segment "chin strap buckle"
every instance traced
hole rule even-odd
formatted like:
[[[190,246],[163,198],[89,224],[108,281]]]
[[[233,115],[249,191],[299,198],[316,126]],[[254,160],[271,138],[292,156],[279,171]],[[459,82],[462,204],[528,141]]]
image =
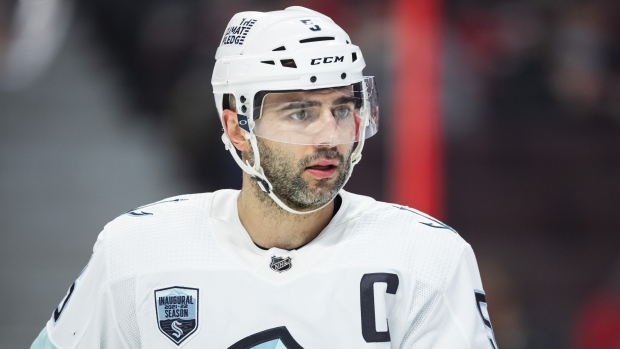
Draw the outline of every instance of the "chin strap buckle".
[[[255,180],[258,184],[259,186],[265,193],[270,194],[271,192],[269,185],[269,183],[264,179],[257,176],[252,176],[251,179]]]

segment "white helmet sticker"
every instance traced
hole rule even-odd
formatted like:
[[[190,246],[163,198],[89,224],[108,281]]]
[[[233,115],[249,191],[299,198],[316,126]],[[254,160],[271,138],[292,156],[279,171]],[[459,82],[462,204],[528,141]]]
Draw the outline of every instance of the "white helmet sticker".
[[[238,25],[233,25],[227,28],[225,32],[222,40],[221,45],[242,45],[244,42],[247,35],[251,29],[257,21],[256,19],[248,18],[242,18]]]

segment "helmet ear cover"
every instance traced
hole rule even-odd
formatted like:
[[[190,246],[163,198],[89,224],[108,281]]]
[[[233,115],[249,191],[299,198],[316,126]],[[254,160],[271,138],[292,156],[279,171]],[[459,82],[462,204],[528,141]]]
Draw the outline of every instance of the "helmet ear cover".
[[[236,106],[234,100],[234,95],[228,93],[224,93],[222,99],[222,110],[226,110],[227,109],[236,112]],[[232,97],[232,102],[231,100]]]

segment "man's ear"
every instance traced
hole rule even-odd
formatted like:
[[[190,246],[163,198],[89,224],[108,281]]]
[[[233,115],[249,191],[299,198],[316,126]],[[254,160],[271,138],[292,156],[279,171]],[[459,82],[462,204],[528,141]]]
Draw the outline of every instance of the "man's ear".
[[[243,152],[249,150],[249,144],[246,138],[244,137],[245,131],[239,126],[238,121],[237,113],[229,109],[225,109],[222,114],[222,119],[225,131],[228,137],[233,144],[238,150]]]

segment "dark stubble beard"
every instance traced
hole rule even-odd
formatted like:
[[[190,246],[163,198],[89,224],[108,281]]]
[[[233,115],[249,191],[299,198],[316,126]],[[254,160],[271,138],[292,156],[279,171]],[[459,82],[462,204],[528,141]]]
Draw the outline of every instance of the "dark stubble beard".
[[[265,175],[272,185],[274,194],[289,207],[296,210],[301,210],[317,208],[329,203],[337,194],[340,189],[345,185],[351,166],[352,148],[346,158],[335,148],[318,148],[313,154],[296,161],[292,152],[287,152],[283,149],[271,148],[262,139],[257,138],[261,165]],[[302,176],[307,166],[320,159],[339,159],[339,167],[335,181],[331,178],[314,180],[312,186],[304,180]],[[254,182],[254,187],[260,192],[259,197],[263,203],[267,200],[276,205]],[[254,156],[250,147],[249,155],[252,163]],[[290,145],[291,148],[299,145]]]

